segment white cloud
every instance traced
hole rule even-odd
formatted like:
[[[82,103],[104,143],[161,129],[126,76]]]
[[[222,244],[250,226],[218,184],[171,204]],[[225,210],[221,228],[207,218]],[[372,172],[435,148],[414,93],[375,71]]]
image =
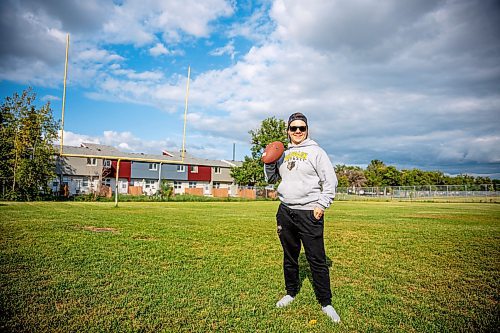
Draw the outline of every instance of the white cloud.
[[[237,52],[235,51],[234,42],[233,40],[223,47],[218,48],[210,52],[210,55],[217,56],[221,56],[225,54],[229,55],[232,61],[234,61],[235,56]]]
[[[114,67],[115,69],[111,70],[113,74],[119,76],[124,76],[131,80],[136,81],[159,81],[164,78],[163,74],[159,72],[147,71],[143,72],[139,72],[139,73],[133,70],[125,69]]]
[[[157,43],[155,46],[149,49],[149,53],[153,56],[156,57],[162,55],[166,55],[170,54],[170,51],[161,43]]]
[[[45,95],[40,99],[43,101],[60,101],[61,99],[61,97],[57,96],[49,95]]]
[[[102,64],[125,61],[124,57],[114,52],[103,49],[101,45],[120,44],[133,44],[137,46],[148,46],[152,56],[163,54],[168,51],[170,55],[182,55],[183,51],[179,49],[169,51],[158,40],[159,36],[166,41],[180,42],[185,39],[207,37],[212,31],[211,22],[222,16],[230,16],[234,11],[232,5],[223,0],[211,0],[200,2],[193,0],[188,1],[134,0],[119,3],[93,1],[65,1],[61,3],[43,2],[26,0],[21,2],[11,1],[0,3],[0,29],[3,33],[3,39],[0,45],[0,79],[49,87],[54,87],[61,84],[60,74],[63,70],[66,39],[66,33],[71,32],[70,56],[71,78],[85,86],[92,85],[90,81],[100,74]]]
[[[275,27],[273,21],[269,18],[268,13],[268,8],[263,7],[253,12],[251,16],[242,22],[234,23],[228,33],[229,38],[239,37],[238,36],[260,43],[262,43],[268,40]]]
[[[221,16],[230,16],[233,12],[232,6],[223,0],[210,0],[201,2],[194,0],[180,2],[174,1],[151,0],[147,1],[140,0],[133,0],[114,7],[113,15],[110,15],[104,27],[105,39],[116,43],[132,43],[139,46],[149,44],[156,40],[155,33],[161,33],[164,40],[168,42],[179,42],[183,35],[198,37],[207,37],[211,31],[210,22]]]
[[[83,142],[100,144],[101,142],[99,138],[97,137],[93,137],[88,135],[75,133],[70,131],[64,131],[64,133],[63,142],[64,146],[76,146],[76,147],[80,146]],[[55,143],[59,145],[60,145],[61,141],[61,132],[59,129],[59,138]]]
[[[85,49],[87,50],[82,50],[77,53],[76,54],[75,60],[78,64],[79,61],[93,62],[104,63],[115,62],[119,62],[125,60],[125,58],[121,56],[102,49]]]
[[[92,136],[80,134],[69,131],[64,131],[64,146],[73,146],[78,147],[83,143],[93,143],[106,145],[115,147],[123,152],[142,153],[161,155],[163,150],[174,152],[179,152],[182,145],[182,138],[168,138],[157,140],[148,140],[139,137],[128,131],[122,132],[107,130],[100,135],[96,136]],[[228,159],[231,157],[226,152],[226,148],[232,147],[232,143],[228,145],[227,141],[221,139],[217,137],[211,137],[209,145],[198,144],[207,138],[191,135],[186,139],[186,149],[190,155],[211,159],[219,159],[220,155]],[[54,143],[60,144],[60,139]]]

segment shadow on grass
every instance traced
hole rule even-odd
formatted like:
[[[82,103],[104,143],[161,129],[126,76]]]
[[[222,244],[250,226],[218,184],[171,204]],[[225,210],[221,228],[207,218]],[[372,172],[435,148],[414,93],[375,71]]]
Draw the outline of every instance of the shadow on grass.
[[[303,283],[306,278],[309,279],[310,282],[314,289],[313,279],[312,278],[312,274],[309,263],[304,252],[301,252],[299,256],[298,264],[299,264],[299,293],[302,288]],[[329,269],[330,270],[332,266],[332,261],[327,255],[326,259],[327,265]]]

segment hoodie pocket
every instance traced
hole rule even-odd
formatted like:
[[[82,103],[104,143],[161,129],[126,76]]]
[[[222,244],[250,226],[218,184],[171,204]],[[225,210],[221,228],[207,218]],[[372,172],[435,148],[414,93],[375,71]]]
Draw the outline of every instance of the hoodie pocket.
[[[304,182],[303,181],[299,181],[285,180],[287,181],[282,181],[278,187],[278,192],[282,195],[285,200],[292,200],[295,202],[300,200],[306,198],[307,195]]]

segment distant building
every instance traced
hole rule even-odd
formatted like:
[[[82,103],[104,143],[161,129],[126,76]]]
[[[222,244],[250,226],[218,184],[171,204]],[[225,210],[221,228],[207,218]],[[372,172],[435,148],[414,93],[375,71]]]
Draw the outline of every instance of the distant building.
[[[185,153],[184,163],[179,162],[183,159],[180,152],[174,153],[163,151],[161,155],[130,153],[122,152],[116,148],[111,146],[89,143],[82,143],[80,147],[68,146],[63,146],[63,153],[71,156],[57,156],[56,171],[58,177],[54,180],[52,185],[55,192],[62,188],[66,188],[69,195],[74,195],[98,192],[106,189],[114,193],[116,186],[116,175],[118,171],[118,194],[140,194],[153,195],[159,190],[162,181],[168,182],[174,190],[175,194],[190,194],[210,196],[237,196],[238,188],[230,174],[230,168],[234,166],[241,166],[241,162],[235,161],[200,159]]]

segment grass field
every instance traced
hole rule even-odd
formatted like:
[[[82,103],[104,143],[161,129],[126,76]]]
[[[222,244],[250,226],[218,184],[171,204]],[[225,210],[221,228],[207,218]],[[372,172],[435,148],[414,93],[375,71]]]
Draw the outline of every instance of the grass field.
[[[500,325],[499,289],[500,283],[500,204],[415,203],[399,202],[336,202],[326,215],[325,239],[327,255],[332,264],[330,272],[334,306],[343,320],[339,326],[327,321],[315,299],[305,258],[301,256],[302,288],[293,304],[286,309],[275,309],[275,303],[283,294],[282,255],[274,224],[278,202],[138,203],[121,203],[118,209],[111,203],[0,203],[0,282],[1,298],[0,331],[21,332],[159,332],[218,332],[447,332],[496,331]]]

